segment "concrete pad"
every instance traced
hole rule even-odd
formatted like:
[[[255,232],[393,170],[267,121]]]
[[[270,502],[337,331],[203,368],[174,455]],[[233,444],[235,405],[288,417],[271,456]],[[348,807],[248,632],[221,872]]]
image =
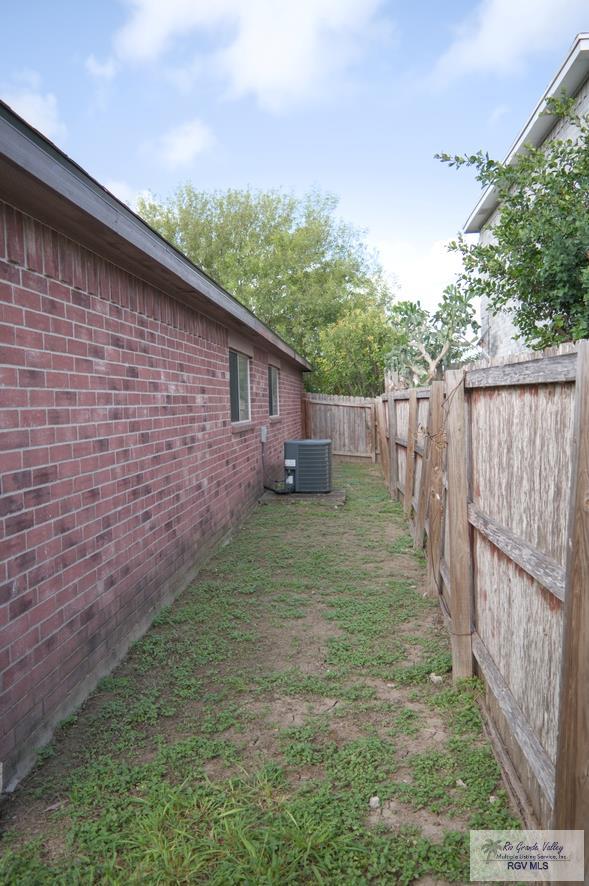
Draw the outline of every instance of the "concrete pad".
[[[328,493],[301,493],[277,494],[269,490],[265,490],[259,501],[260,504],[267,504],[282,503],[295,504],[302,501],[312,501],[323,506],[331,506],[331,507],[344,505],[346,501],[346,492],[342,489],[335,489]]]

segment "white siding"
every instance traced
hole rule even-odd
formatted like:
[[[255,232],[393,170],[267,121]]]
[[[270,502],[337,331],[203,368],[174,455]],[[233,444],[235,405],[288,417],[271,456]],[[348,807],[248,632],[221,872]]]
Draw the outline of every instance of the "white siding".
[[[515,339],[516,331],[509,312],[502,311],[493,316],[489,311],[486,299],[481,299],[481,344],[490,357],[503,356],[513,353],[517,353],[526,349],[522,342]],[[562,139],[575,136],[576,132],[575,127],[566,121],[560,121],[548,135],[546,142],[556,138]],[[589,114],[589,80],[587,80],[578,93],[575,109],[579,115]],[[498,218],[499,210],[495,210],[480,233],[480,243],[488,243],[493,241],[492,229]]]

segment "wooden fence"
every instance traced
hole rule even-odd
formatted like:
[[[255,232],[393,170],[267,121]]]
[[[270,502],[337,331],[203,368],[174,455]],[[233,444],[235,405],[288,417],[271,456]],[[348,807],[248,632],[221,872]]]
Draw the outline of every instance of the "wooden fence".
[[[306,393],[303,397],[303,421],[305,438],[328,438],[332,440],[332,451],[334,455],[383,462],[383,469],[388,483],[390,461],[389,444],[388,406],[386,397],[369,398],[313,393]]]
[[[429,591],[438,598],[451,640],[454,679],[477,673],[486,685],[483,712],[487,730],[527,824],[563,828],[584,828],[589,819],[589,341],[580,344],[447,372],[444,381],[434,382],[429,389],[393,391],[379,398],[374,408],[374,438],[378,443],[383,473],[392,495],[401,499],[418,547],[426,547]]]
[[[312,393],[303,395],[303,414],[306,438],[328,438],[332,440],[332,451],[334,455],[370,459],[375,462],[376,454],[375,402],[372,398],[336,396]]]
[[[454,678],[478,674],[485,683],[484,717],[493,743],[528,823],[580,829],[589,819],[589,457],[589,341],[578,345],[446,373],[444,382],[435,382],[429,390],[391,392],[388,396],[391,449],[389,479],[392,495],[401,495],[414,532],[415,544],[426,546],[430,591],[438,596],[451,639]]]

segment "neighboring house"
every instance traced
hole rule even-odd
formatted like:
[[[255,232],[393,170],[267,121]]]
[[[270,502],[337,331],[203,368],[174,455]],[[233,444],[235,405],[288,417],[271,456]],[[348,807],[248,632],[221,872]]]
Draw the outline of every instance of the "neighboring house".
[[[543,114],[547,97],[557,97],[563,93],[576,98],[575,111],[581,115],[589,113],[589,34],[584,33],[577,36],[567,58],[539,101],[530,117],[505,158],[507,163],[515,162],[518,154],[529,144],[537,147],[554,138],[574,137],[574,129],[572,125],[551,115]],[[492,315],[484,299],[481,305],[481,344],[490,357],[502,356],[526,349],[525,345],[514,338],[516,332],[508,311]],[[496,191],[491,187],[485,191],[466,222],[465,233],[479,233],[481,243],[492,242],[492,229],[500,211]]]
[[[73,710],[143,632],[161,607],[185,587],[211,548],[246,515],[263,488],[263,476],[281,478],[283,440],[301,437],[302,373],[310,368],[284,341],[35,130],[0,102],[0,419],[1,476],[0,522],[3,533],[0,587],[0,783],[9,788],[32,765],[35,749],[48,740],[55,725]]]

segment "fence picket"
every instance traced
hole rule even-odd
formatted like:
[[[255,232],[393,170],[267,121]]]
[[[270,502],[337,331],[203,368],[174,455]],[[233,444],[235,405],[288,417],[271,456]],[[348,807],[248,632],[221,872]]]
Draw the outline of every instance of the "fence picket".
[[[410,518],[413,501],[415,466],[415,450],[417,431],[417,393],[413,388],[409,393],[409,412],[406,457],[405,488],[404,489],[404,513]]]
[[[589,784],[587,768],[589,757],[589,722],[587,697],[589,682],[589,340],[579,344],[577,361],[575,419],[573,443],[573,466],[568,533],[568,549],[565,597],[562,674],[561,678],[559,727],[556,757],[556,791],[553,827],[565,829],[583,829],[589,820]],[[589,876],[589,852],[585,854],[585,876]]]
[[[448,526],[450,550],[449,570],[452,601],[452,633],[451,637],[453,674],[455,680],[473,675],[472,646],[472,571],[467,506],[468,486],[467,475],[464,370],[453,370],[446,373],[447,395],[447,430],[448,440],[447,461],[448,483]]]
[[[396,403],[392,395],[388,399],[388,415],[389,437],[389,459],[390,463],[389,474],[389,489],[391,495],[396,501],[399,497],[398,487],[399,479],[397,448],[396,440],[397,434],[397,426]]]
[[[427,516],[429,528],[427,548],[428,580],[427,584],[430,595],[437,596],[439,591],[440,577],[440,564],[442,553],[443,485],[443,458],[445,446],[445,438],[443,424],[444,382],[435,380],[432,384],[431,394],[432,414],[432,432],[430,458],[430,483],[427,492]]]

